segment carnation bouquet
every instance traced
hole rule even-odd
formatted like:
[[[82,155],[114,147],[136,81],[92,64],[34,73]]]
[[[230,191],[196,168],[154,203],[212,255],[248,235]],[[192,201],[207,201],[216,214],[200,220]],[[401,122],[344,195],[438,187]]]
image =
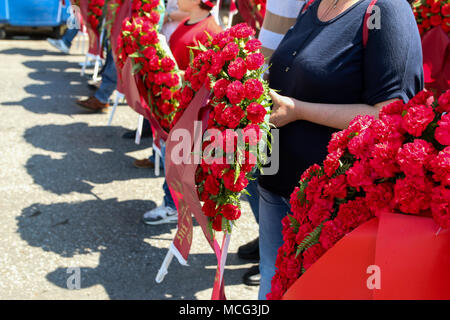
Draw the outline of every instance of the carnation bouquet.
[[[414,9],[414,13],[418,26],[421,36],[423,36],[426,32],[434,27],[441,27],[450,36],[450,0],[418,0],[413,4]]]
[[[133,62],[133,72],[138,77],[139,81],[140,87],[144,89],[147,103],[150,106],[152,115],[158,122],[163,130],[167,132],[173,127],[173,120],[179,108],[179,90],[181,87],[181,79],[178,68],[175,62],[166,51],[158,36],[160,16],[158,10],[159,0],[134,0],[132,4],[132,16],[124,21],[122,27],[122,34],[118,39],[117,50],[118,64],[121,69],[129,57]]]
[[[93,30],[99,31],[100,23],[102,19],[103,13],[103,9],[105,5],[105,0],[89,0],[88,7],[88,21],[91,26]]]
[[[402,214],[431,217],[439,228],[446,229],[450,228],[450,113],[450,89],[436,100],[430,92],[422,91],[406,104],[401,101],[397,101],[382,108],[378,119],[368,116],[358,116],[350,124],[348,128],[333,134],[328,146],[328,155],[321,166],[315,164],[302,174],[300,184],[292,193],[290,201],[292,214],[288,214],[282,221],[284,243],[279,249],[276,261],[276,273],[272,280],[272,291],[266,296],[270,299],[280,299],[290,286],[323,255],[347,234],[382,211],[388,211]]]
[[[210,111],[207,123],[207,129],[202,148],[202,160],[195,177],[199,198],[203,202],[202,211],[208,217],[210,230],[231,232],[232,223],[241,216],[240,196],[245,190],[254,169],[261,166],[262,159],[258,155],[257,144],[266,138],[269,131],[268,124],[265,120],[270,99],[268,95],[269,89],[267,83],[262,80],[264,57],[259,51],[262,43],[252,37],[256,32],[246,24],[239,24],[210,38],[208,44],[200,44],[194,50],[200,50],[185,73],[185,85],[181,93],[181,109],[186,108],[197,91],[205,85],[212,93],[208,105]]]

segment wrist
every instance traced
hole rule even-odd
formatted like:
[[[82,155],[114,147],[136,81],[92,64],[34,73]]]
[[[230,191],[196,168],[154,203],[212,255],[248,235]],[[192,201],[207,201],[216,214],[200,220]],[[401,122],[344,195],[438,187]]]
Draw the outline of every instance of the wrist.
[[[295,115],[295,120],[303,120],[302,114],[303,116],[302,107],[302,102],[298,100],[291,98],[293,107],[294,117]]]

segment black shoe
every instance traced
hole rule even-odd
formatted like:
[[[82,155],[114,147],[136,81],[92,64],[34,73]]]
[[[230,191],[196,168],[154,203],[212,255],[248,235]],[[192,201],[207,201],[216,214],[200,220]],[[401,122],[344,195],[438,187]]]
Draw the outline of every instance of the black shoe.
[[[260,285],[260,281],[261,277],[259,270],[259,265],[251,267],[244,275],[243,278],[244,285],[245,284],[249,286],[256,286]]]
[[[260,258],[259,253],[259,238],[256,238],[256,239],[246,244],[239,247],[237,255],[242,259],[249,260],[254,260],[259,261]]]
[[[122,135],[122,138],[127,139],[135,139],[136,137],[136,130],[130,130],[126,132]],[[145,138],[152,137],[152,131],[150,130],[146,130],[148,131],[143,131],[141,135],[141,138]]]

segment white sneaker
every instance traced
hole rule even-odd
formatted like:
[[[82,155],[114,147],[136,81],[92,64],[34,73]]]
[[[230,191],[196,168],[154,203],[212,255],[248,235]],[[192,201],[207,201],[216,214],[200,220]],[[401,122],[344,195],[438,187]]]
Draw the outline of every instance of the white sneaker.
[[[64,53],[68,54],[70,49],[64,42],[64,41],[60,39],[56,39],[48,38],[47,41],[54,47]]]
[[[143,215],[143,221],[145,224],[154,225],[162,224],[167,223],[173,223],[178,221],[178,214],[176,210],[169,207],[164,206],[166,205],[162,205],[160,206],[147,212]]]

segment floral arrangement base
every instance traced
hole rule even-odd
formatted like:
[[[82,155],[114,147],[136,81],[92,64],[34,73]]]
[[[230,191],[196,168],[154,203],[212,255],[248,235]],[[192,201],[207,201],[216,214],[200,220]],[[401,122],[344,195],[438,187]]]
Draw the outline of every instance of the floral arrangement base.
[[[339,241],[315,263],[291,286],[283,296],[284,300],[397,300],[450,299],[450,230],[440,229],[431,218],[389,213],[382,213],[376,218],[370,220],[357,228]],[[378,277],[378,284],[373,278]]]

